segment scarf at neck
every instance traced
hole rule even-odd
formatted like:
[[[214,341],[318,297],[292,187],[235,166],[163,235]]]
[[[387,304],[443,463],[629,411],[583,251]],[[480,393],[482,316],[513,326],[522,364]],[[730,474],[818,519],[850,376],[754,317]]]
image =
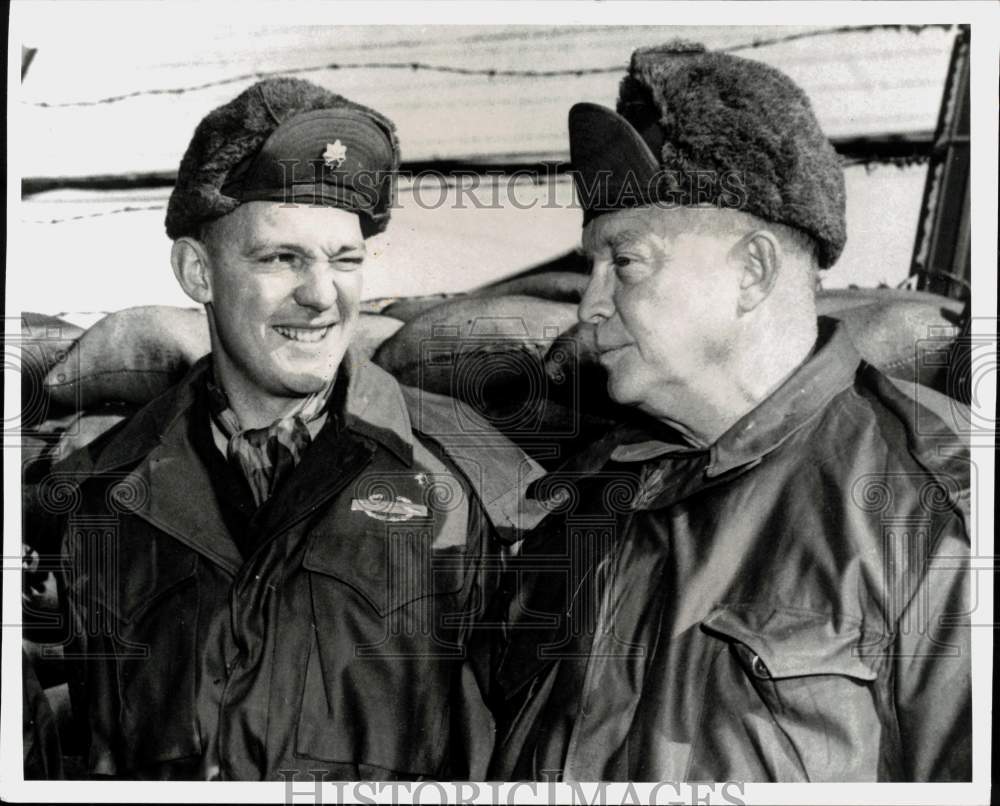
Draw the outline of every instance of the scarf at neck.
[[[314,434],[323,424],[320,420],[328,415],[328,404],[335,385],[332,381],[327,387],[306,397],[290,412],[267,427],[252,429],[243,429],[223,390],[209,378],[207,385],[210,414],[213,422],[227,441],[227,460],[238,468],[248,483],[258,508],[265,502],[300,461]]]

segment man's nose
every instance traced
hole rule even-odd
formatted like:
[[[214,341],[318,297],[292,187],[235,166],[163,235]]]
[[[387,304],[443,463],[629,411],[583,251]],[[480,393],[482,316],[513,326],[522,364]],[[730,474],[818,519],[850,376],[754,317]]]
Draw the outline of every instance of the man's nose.
[[[301,306],[310,308],[319,311],[327,310],[337,303],[338,293],[331,269],[324,264],[316,263],[310,266],[302,275],[294,293],[294,299]]]
[[[613,288],[613,276],[608,269],[595,266],[590,276],[589,281],[578,308],[578,318],[582,323],[597,325],[611,317],[615,311],[612,298]]]

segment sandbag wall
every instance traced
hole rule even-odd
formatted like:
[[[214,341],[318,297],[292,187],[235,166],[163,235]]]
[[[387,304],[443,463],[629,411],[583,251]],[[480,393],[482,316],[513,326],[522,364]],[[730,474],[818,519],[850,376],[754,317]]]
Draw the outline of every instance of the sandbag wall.
[[[403,383],[464,401],[546,464],[556,463],[613,421],[630,415],[606,398],[603,370],[597,360],[592,326],[577,322],[576,309],[587,278],[574,272],[554,271],[538,274],[526,274],[467,294],[370,301],[364,304],[352,350],[358,360],[373,360]],[[23,423],[26,427],[26,459],[58,460],[88,442],[179,380],[194,361],[209,351],[208,323],[203,310],[149,305],[111,313],[85,332],[62,320],[38,314],[24,314],[22,331],[26,363],[22,377]],[[951,395],[948,359],[962,305],[938,295],[888,289],[851,289],[819,292],[818,312],[843,320],[864,358],[896,378],[916,381]]]

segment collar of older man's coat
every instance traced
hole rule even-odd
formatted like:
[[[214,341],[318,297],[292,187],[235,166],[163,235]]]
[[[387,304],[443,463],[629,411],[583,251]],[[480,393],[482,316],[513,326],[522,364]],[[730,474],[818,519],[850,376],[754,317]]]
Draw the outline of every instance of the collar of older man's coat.
[[[836,320],[820,316],[818,348],[802,366],[763,402],[732,426],[710,448],[710,461],[705,473],[710,478],[718,477],[730,471],[756,462],[783,443],[820,411],[833,396],[850,386],[861,363],[861,358],[843,325]],[[697,450],[689,445],[648,440],[640,442],[617,445],[609,457],[616,462],[641,462],[671,453],[689,453]]]
[[[782,444],[822,410],[833,397],[851,385],[862,360],[842,323],[822,316],[819,321],[818,349],[784,383],[763,402],[743,417],[718,439],[711,449],[711,460],[705,474],[710,477],[716,477],[736,468],[755,462]]]
[[[369,437],[388,449],[409,467],[413,460],[413,435],[406,405],[398,383],[387,372],[368,362],[357,364],[347,356],[343,365],[350,377],[345,408],[345,427]],[[210,367],[210,356],[205,356],[194,364],[181,382],[139,411],[94,460],[92,472],[99,473],[134,464],[142,459],[182,422],[186,428],[186,415],[194,404],[196,387]]]

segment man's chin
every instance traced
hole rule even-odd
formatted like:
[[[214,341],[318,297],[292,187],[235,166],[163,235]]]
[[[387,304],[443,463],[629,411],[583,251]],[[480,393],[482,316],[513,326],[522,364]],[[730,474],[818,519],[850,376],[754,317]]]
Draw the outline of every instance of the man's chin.
[[[324,390],[335,378],[336,373],[298,373],[284,377],[284,387],[291,395],[304,397]]]
[[[284,388],[290,395],[303,397],[324,390],[335,378],[340,365],[340,361],[335,365],[327,363],[320,367],[287,368],[282,374],[281,381]]]
[[[628,377],[622,373],[611,373],[608,377],[606,388],[607,393],[613,402],[622,405],[637,405],[640,401],[634,383],[631,383]]]
[[[344,360],[346,351],[339,351],[323,357],[311,356],[306,361],[297,356],[282,362],[278,371],[283,385],[288,389],[302,395],[307,395],[325,388],[335,377]]]

